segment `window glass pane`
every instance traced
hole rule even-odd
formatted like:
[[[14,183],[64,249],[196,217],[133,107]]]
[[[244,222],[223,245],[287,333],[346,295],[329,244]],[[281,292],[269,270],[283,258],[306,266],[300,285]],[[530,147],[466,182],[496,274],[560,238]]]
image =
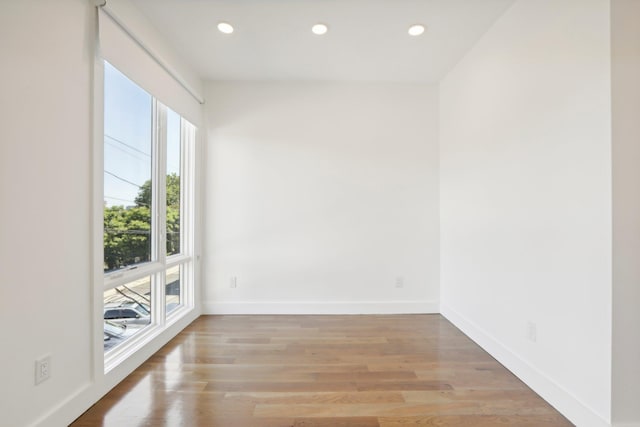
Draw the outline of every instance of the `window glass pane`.
[[[166,314],[168,315],[181,304],[181,275],[182,267],[178,265],[167,269],[166,272],[166,286],[165,290],[166,300]]]
[[[104,292],[104,351],[106,352],[117,346],[151,323],[151,277],[147,277],[128,283],[124,285]]]
[[[105,61],[104,92],[104,270],[108,271],[151,260],[151,222],[152,132],[152,97]]]
[[[180,253],[180,232],[181,228],[180,215],[181,177],[181,117],[171,109],[167,109],[167,166],[166,164],[167,175],[166,182],[167,220],[166,224],[167,228],[167,256]]]

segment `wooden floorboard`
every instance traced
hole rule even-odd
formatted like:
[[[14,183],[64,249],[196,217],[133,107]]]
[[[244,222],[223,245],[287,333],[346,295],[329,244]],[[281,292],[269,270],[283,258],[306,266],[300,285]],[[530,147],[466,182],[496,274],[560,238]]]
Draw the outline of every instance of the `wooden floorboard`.
[[[572,425],[552,407],[440,315],[286,316],[202,316],[153,356],[72,424],[73,427],[106,426],[316,427],[505,426],[532,427]]]

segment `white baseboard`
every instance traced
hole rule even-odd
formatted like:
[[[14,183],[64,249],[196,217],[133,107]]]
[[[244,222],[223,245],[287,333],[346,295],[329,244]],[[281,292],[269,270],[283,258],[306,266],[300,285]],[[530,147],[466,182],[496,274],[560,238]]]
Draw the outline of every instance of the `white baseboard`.
[[[69,424],[82,414],[145,361],[173,338],[183,329],[200,316],[200,310],[194,309],[162,333],[120,365],[104,376],[79,388],[76,392],[53,407],[33,423],[30,427],[57,427]]]
[[[424,314],[439,313],[439,305],[438,301],[421,300],[423,301],[399,301],[379,302],[375,301],[349,302],[338,301],[334,302],[286,302],[280,301],[252,302],[216,302],[208,301],[203,303],[203,314],[304,314],[308,315],[317,314],[325,315],[338,314]]]
[[[441,314],[519,378],[578,427],[610,427],[612,426],[593,410],[560,385],[505,346],[476,324],[446,305],[441,305]]]

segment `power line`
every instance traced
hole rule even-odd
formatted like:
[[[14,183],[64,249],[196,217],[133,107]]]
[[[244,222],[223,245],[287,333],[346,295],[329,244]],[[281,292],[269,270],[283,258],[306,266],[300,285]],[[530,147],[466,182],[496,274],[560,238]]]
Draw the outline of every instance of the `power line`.
[[[143,156],[151,157],[151,155],[128,144],[118,139],[107,134],[104,134],[105,137],[126,147],[139,153],[145,155]],[[180,171],[181,168],[173,163],[167,162],[168,166],[172,167],[174,169]],[[130,155],[135,156],[134,154],[121,149],[118,150]],[[113,144],[109,144],[117,149],[119,148]],[[109,140],[104,142],[109,143]],[[139,157],[135,157],[139,159]]]
[[[128,155],[139,161],[145,162],[148,160],[135,153],[127,150],[121,147],[120,147],[112,142],[107,140],[104,142],[114,149],[118,150],[120,152]]]
[[[126,202],[137,203],[135,204],[142,205],[147,207],[151,207],[148,204],[140,202],[133,200],[126,199],[110,196],[105,195],[104,198],[121,201]]]
[[[150,230],[128,229],[125,230],[109,228],[105,228],[104,231],[109,234],[125,234],[144,235],[148,235],[151,233]]]
[[[146,156],[151,157],[151,155],[128,144],[110,135],[106,134],[104,134],[105,137],[110,139],[127,147]]]
[[[121,201],[126,202],[136,203],[136,201],[132,200],[126,199],[110,196],[105,195],[104,198]]]
[[[134,229],[126,229],[104,228],[104,231],[110,234],[128,234],[143,235],[147,235],[151,233],[150,230]],[[178,235],[182,232],[178,231],[167,231],[166,234],[174,235]]]
[[[104,173],[105,173],[112,176],[117,179],[134,186],[140,189],[142,188],[142,186],[130,181],[115,174],[109,171],[105,170],[104,169]]]

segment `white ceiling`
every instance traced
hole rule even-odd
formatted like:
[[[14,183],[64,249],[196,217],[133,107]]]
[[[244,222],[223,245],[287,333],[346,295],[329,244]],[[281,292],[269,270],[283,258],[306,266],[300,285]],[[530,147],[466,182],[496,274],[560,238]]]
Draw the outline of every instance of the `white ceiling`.
[[[436,82],[445,75],[515,0],[132,0],[139,8],[205,80],[307,80]],[[408,26],[420,22],[428,28],[422,36],[410,37],[407,33]],[[230,22],[235,28],[234,33],[228,36],[217,31],[216,24],[220,21]],[[329,32],[323,36],[314,35],[310,30],[312,25],[319,22],[329,25]]]

